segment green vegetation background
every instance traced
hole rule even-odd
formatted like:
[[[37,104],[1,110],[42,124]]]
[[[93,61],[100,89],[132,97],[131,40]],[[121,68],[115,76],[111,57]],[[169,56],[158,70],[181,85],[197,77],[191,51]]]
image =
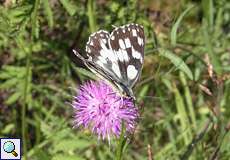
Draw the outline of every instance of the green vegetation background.
[[[75,48],[84,54],[85,44],[90,34],[99,29],[105,29],[109,31],[113,29],[112,25],[118,26],[134,22],[144,25],[146,37],[145,60],[141,80],[135,88],[135,92],[141,113],[141,117],[135,133],[124,152],[124,159],[131,160],[150,159],[159,160],[175,160],[180,159],[201,160],[230,160],[230,136],[228,132],[230,128],[229,118],[230,114],[230,82],[229,78],[230,66],[230,2],[226,0],[132,0],[128,1],[82,0],[75,1],[65,0],[0,0],[0,137],[19,137],[23,139],[23,145],[24,159],[35,160],[106,160],[114,158],[115,142],[109,146],[107,142],[98,141],[96,136],[90,134],[90,132],[72,128],[73,110],[67,102],[71,102],[76,86],[89,79],[95,79],[94,75],[82,67],[82,63],[72,54],[71,49]]]

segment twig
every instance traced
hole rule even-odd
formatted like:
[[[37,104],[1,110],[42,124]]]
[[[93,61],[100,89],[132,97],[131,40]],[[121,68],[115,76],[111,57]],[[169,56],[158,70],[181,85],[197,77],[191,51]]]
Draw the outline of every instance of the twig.
[[[151,145],[149,143],[147,147],[148,155],[148,160],[153,160],[152,150],[151,149]]]

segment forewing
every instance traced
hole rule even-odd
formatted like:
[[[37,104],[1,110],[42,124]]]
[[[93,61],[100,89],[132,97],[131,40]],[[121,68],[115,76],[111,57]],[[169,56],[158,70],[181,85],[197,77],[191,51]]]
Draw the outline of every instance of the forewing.
[[[128,24],[114,29],[110,36],[110,40],[109,44],[114,53],[117,58],[116,60],[121,74],[121,77],[122,83],[131,88],[133,87],[140,76],[144,58],[144,48],[145,42],[144,31],[143,27],[137,24]]]
[[[144,48],[145,40],[143,27],[139,25],[135,24],[130,24],[115,28],[111,34],[106,31],[101,30],[92,34],[89,38],[86,47],[87,57],[86,61],[89,68],[93,71],[97,73],[105,79],[114,84],[121,90],[127,93],[127,95],[132,95],[132,88],[136,83],[140,75],[144,58]]]
[[[86,45],[87,59],[88,57],[87,61],[92,62],[92,64],[94,64],[98,66],[102,69],[105,70],[106,73],[110,75],[107,75],[111,77],[118,82],[121,77],[121,74],[119,68],[117,58],[113,51],[110,47],[109,41],[110,35],[107,31],[101,30],[97,32],[96,32],[91,35],[90,36],[88,41]]]

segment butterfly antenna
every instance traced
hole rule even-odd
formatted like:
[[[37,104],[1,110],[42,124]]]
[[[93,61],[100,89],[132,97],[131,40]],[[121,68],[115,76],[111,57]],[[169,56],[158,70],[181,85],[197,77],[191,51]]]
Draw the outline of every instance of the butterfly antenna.
[[[72,49],[72,50],[74,54],[75,55],[81,60],[84,62],[85,60],[83,56],[78,52],[74,49]]]

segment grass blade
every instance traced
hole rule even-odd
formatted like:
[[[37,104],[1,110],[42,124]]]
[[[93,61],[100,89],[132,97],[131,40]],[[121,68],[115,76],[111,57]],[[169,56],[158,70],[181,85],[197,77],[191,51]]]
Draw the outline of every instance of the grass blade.
[[[189,79],[193,80],[193,75],[190,69],[184,61],[179,57],[175,54],[174,54],[170,51],[168,50],[160,49],[160,55],[164,56],[164,57],[169,59],[176,67],[177,68],[184,72],[189,78]]]
[[[44,9],[45,13],[47,16],[48,24],[50,28],[52,28],[54,24],[53,16],[53,12],[52,11],[48,0],[43,0]]]
[[[176,45],[177,37],[177,31],[181,22],[186,14],[195,6],[189,6],[179,17],[173,26],[171,32],[171,43],[174,47]]]
[[[77,11],[77,6],[73,3],[68,0],[60,0],[61,3],[66,10],[69,14],[71,16],[73,16]]]

